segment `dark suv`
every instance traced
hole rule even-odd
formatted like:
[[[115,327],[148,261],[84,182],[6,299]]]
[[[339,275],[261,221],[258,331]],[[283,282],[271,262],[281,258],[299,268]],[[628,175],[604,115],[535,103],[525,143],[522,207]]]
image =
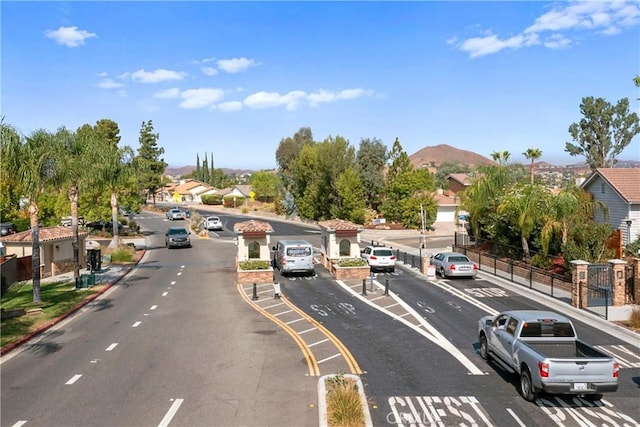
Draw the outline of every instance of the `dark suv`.
[[[16,233],[17,231],[14,224],[10,222],[3,222],[5,223],[0,223],[0,234],[1,236],[5,236]]]

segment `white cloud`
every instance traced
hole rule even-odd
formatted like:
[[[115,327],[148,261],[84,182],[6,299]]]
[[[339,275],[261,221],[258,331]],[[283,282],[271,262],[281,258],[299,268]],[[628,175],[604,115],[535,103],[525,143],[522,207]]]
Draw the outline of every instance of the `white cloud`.
[[[56,30],[49,30],[45,31],[45,36],[52,39],[61,45],[69,47],[77,47],[83,45],[88,38],[97,37],[97,34],[83,30],[79,30],[77,26],[72,26],[70,27],[60,27]]]
[[[229,112],[242,110],[243,106],[242,102],[238,101],[230,101],[228,102],[224,102],[217,105],[216,104],[216,108],[222,111]]]
[[[114,89],[121,88],[125,85],[124,84],[117,82],[116,82],[109,78],[105,78],[100,82],[98,83],[98,87],[102,88],[103,89]]]
[[[213,76],[218,74],[218,70],[212,67],[202,67],[201,69],[203,73],[204,74],[208,76]]]
[[[256,65],[254,61],[243,57],[242,58],[224,59],[218,60],[216,63],[218,68],[228,73],[236,73],[244,71],[247,69]]]
[[[154,97],[158,98],[167,99],[175,99],[180,97],[180,90],[177,88],[170,88],[165,90],[154,93]]]
[[[295,110],[301,98],[304,98],[306,94],[302,91],[291,91],[284,95],[281,95],[276,92],[267,92],[261,91],[245,97],[244,104],[253,109],[259,109],[282,106],[285,105],[287,110]]]
[[[491,33],[482,37],[473,37],[460,42],[453,38],[448,39],[447,43],[454,44],[461,50],[469,53],[470,57],[474,58],[496,53],[506,49],[516,49],[540,44],[540,34],[547,32],[553,33],[541,44],[550,49],[566,48],[573,42],[567,33],[582,31],[605,35],[614,35],[626,28],[640,25],[640,3],[633,1],[616,0],[610,1],[571,1],[558,3],[553,9],[539,16],[532,25],[524,29],[522,33],[508,38],[503,39]]]
[[[215,88],[199,88],[197,89],[191,89],[180,92],[180,97],[184,100],[179,104],[180,108],[187,109],[198,109],[214,105],[224,97],[224,90]]]
[[[181,80],[187,75],[183,72],[172,71],[172,70],[159,69],[152,71],[146,71],[143,69],[130,73],[129,77],[134,81],[142,83],[157,83],[165,81]]]

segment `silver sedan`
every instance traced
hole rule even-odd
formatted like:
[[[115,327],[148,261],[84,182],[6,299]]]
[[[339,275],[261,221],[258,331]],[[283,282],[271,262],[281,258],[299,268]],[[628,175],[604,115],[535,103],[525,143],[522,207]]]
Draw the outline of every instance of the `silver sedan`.
[[[443,252],[433,255],[430,259],[430,264],[435,266],[436,271],[442,278],[453,277],[469,277],[474,278],[477,274],[477,265],[470,260],[466,255],[455,252]]]

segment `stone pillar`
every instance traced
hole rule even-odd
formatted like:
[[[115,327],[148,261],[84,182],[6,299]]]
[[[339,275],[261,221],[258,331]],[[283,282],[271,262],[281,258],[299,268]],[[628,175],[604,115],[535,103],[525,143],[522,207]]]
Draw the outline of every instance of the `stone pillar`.
[[[626,262],[622,260],[618,259],[613,259],[608,261],[612,269],[613,274],[612,283],[612,306],[624,306],[626,301],[626,283],[625,270]]]
[[[573,264],[572,282],[571,293],[571,303],[573,307],[579,308],[583,308],[587,306],[587,272],[589,263],[582,260],[575,260],[570,263]]]

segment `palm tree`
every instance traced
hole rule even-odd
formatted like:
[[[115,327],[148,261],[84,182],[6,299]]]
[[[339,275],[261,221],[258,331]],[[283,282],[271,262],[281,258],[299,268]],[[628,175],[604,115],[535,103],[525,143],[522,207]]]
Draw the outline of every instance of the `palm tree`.
[[[534,184],[534,161],[541,157],[542,153],[543,152],[539,149],[535,148],[529,148],[522,154],[524,154],[526,158],[531,160],[530,165],[530,184]]]
[[[93,154],[97,148],[89,145],[91,133],[86,132],[87,128],[80,128],[76,134],[63,127],[56,132],[54,139],[55,139],[59,163],[61,164],[59,178],[59,183],[61,187],[68,188],[68,195],[70,203],[72,235],[72,243],[74,263],[74,279],[77,285],[80,275],[80,255],[79,240],[78,217],[78,201],[81,188],[90,178],[91,168],[95,159]]]
[[[491,156],[495,162],[496,161],[500,166],[506,166],[511,154],[510,153],[510,152],[505,150],[500,152],[496,151],[492,152]]]
[[[2,165],[6,172],[16,177],[21,193],[28,201],[29,205],[30,225],[32,241],[32,263],[33,303],[39,305],[42,301],[40,291],[40,253],[39,230],[39,208],[38,203],[48,184],[52,183],[58,171],[55,159],[53,136],[44,130],[37,130],[24,140],[15,131],[11,132],[12,128],[2,123]],[[4,135],[10,136],[5,140]]]

